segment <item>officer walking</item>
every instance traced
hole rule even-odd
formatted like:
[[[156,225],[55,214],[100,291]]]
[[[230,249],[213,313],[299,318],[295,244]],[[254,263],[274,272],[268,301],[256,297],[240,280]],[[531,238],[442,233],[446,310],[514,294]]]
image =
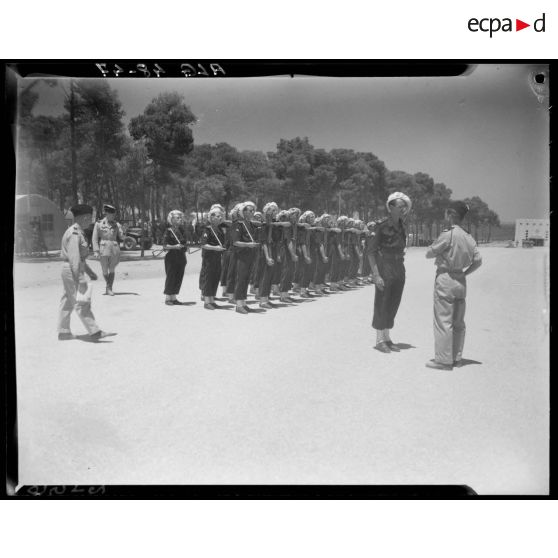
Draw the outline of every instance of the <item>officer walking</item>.
[[[475,241],[461,226],[463,220],[469,209],[463,201],[456,201],[451,203],[446,212],[446,219],[450,225],[429,248],[426,253],[426,258],[434,258],[437,269],[434,290],[434,323],[435,359],[426,363],[426,367],[442,370],[451,370],[453,366],[460,366],[465,337],[466,277],[481,266],[482,260]]]
[[[120,242],[124,237],[121,225],[115,221],[116,209],[112,205],[104,204],[103,208],[104,218],[95,224],[92,237],[93,250],[96,257],[100,258],[102,270],[106,283],[106,294],[114,297],[113,286],[115,275],[115,268],[119,262],[120,254]]]
[[[86,258],[89,252],[88,244],[83,231],[91,222],[93,209],[90,205],[81,204],[70,208],[74,218],[74,224],[67,229],[62,238],[61,249],[61,256],[64,262],[61,273],[64,290],[60,304],[58,324],[58,340],[65,340],[75,339],[70,330],[70,322],[71,314],[74,310],[83,323],[92,340],[96,341],[102,338],[117,334],[102,331],[97,324],[91,309],[91,302],[76,302],[77,292],[86,293],[87,289],[86,272],[93,280],[97,277],[87,265]]]
[[[404,251],[406,244],[406,232],[403,223],[411,208],[411,201],[408,196],[400,192],[395,192],[389,196],[386,205],[390,216],[380,221],[376,227],[375,234],[372,238],[367,253],[376,286],[372,327],[377,330],[377,339],[375,348],[383,353],[399,352],[400,348],[391,340],[389,330],[393,328],[394,322],[401,300],[405,282]]]

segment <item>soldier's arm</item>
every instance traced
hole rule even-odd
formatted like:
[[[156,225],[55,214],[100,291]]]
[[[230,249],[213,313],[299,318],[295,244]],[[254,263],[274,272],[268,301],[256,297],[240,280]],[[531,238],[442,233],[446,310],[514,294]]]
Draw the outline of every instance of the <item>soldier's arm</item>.
[[[267,243],[264,243],[263,246],[264,257],[266,258],[266,261],[268,261],[272,259],[271,256]]]
[[[434,258],[443,253],[450,245],[450,240],[449,242],[450,234],[448,231],[443,231],[440,235],[430,246],[425,254],[426,258]]]
[[[377,279],[379,276],[379,272],[376,259],[376,255],[379,249],[379,236],[378,232],[373,233],[366,251],[366,255],[369,261],[373,276]]]
[[[296,253],[296,248],[291,238],[288,243],[288,248],[290,254],[294,262],[298,260],[298,256]]]
[[[472,273],[478,269],[482,264],[482,258],[480,254],[476,245],[474,246],[473,255],[473,261],[471,265],[465,270],[464,275],[468,275]]]
[[[324,244],[323,240],[320,240],[319,247],[320,257],[321,255],[322,260],[324,263],[327,262],[327,256],[325,252]]]
[[[80,234],[76,232],[73,232],[70,237],[68,242],[67,249],[68,262],[74,279],[77,282],[85,282],[83,267],[81,264],[80,247],[79,248],[80,240]]]
[[[84,270],[90,278],[92,280],[97,280],[98,276],[97,275],[91,268],[88,264],[86,260],[84,263]]]
[[[96,222],[93,229],[92,238],[93,251],[97,253],[98,251],[99,253],[99,241],[98,222]]]

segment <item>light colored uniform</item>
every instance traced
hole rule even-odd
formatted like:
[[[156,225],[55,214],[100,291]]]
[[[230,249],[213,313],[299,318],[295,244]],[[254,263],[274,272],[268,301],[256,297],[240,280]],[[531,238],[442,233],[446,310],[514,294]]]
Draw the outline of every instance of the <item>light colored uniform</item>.
[[[58,326],[58,333],[70,333],[70,322],[71,314],[74,309],[90,335],[100,330],[93,315],[90,302],[84,304],[76,302],[76,296],[79,284],[86,282],[84,273],[85,269],[85,260],[89,252],[87,241],[80,226],[76,223],[67,229],[62,238],[61,247],[61,256],[64,261],[61,274],[64,290],[60,304]]]
[[[466,327],[464,319],[466,307],[466,278],[464,272],[474,261],[479,266],[482,261],[475,240],[458,225],[453,225],[450,229],[443,231],[436,241],[430,246],[426,254],[426,258],[434,258],[437,271],[434,289],[434,319],[435,361],[449,366],[461,359],[464,344]]]
[[[110,222],[105,217],[100,221],[96,222],[94,228],[92,237],[93,251],[99,253],[103,275],[107,275],[114,272],[116,266],[119,262],[120,254],[120,249],[119,242],[124,236],[121,225],[115,221]]]

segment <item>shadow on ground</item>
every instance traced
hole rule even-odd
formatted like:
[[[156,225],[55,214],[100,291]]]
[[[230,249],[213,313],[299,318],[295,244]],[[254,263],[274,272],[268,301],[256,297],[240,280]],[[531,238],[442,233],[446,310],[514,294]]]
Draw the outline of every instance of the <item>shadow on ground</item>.
[[[470,365],[479,365],[483,364],[482,362],[471,359],[461,359],[457,365],[456,366],[456,367],[461,368]]]
[[[113,343],[113,341],[112,340],[100,339],[95,339],[90,337],[92,336],[85,334],[81,334],[83,335],[77,335],[75,336],[75,340],[83,341],[85,342],[98,344]]]

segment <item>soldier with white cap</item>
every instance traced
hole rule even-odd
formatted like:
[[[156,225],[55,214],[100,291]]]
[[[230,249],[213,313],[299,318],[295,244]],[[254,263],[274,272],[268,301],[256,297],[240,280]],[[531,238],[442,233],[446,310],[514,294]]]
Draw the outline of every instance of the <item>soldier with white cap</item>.
[[[389,196],[386,204],[389,216],[378,223],[376,227],[376,233],[372,238],[367,252],[376,285],[372,326],[377,332],[376,349],[384,353],[399,352],[400,348],[391,340],[389,330],[393,328],[394,322],[401,300],[405,282],[404,251],[406,244],[406,234],[404,222],[412,206],[410,198],[402,192],[394,192]]]
[[[426,254],[426,258],[434,258],[437,269],[434,290],[434,322],[435,358],[425,365],[430,368],[448,370],[460,365],[465,338],[466,276],[478,269],[482,262],[475,240],[461,228],[462,221],[469,209],[463,201],[453,201],[446,211],[446,219],[450,225],[429,248]]]
[[[113,286],[115,275],[115,270],[120,258],[120,242],[124,237],[121,225],[115,220],[116,210],[114,206],[107,204],[103,205],[104,218],[95,224],[92,237],[93,248],[95,256],[99,258],[106,283],[106,295],[114,296]]]

